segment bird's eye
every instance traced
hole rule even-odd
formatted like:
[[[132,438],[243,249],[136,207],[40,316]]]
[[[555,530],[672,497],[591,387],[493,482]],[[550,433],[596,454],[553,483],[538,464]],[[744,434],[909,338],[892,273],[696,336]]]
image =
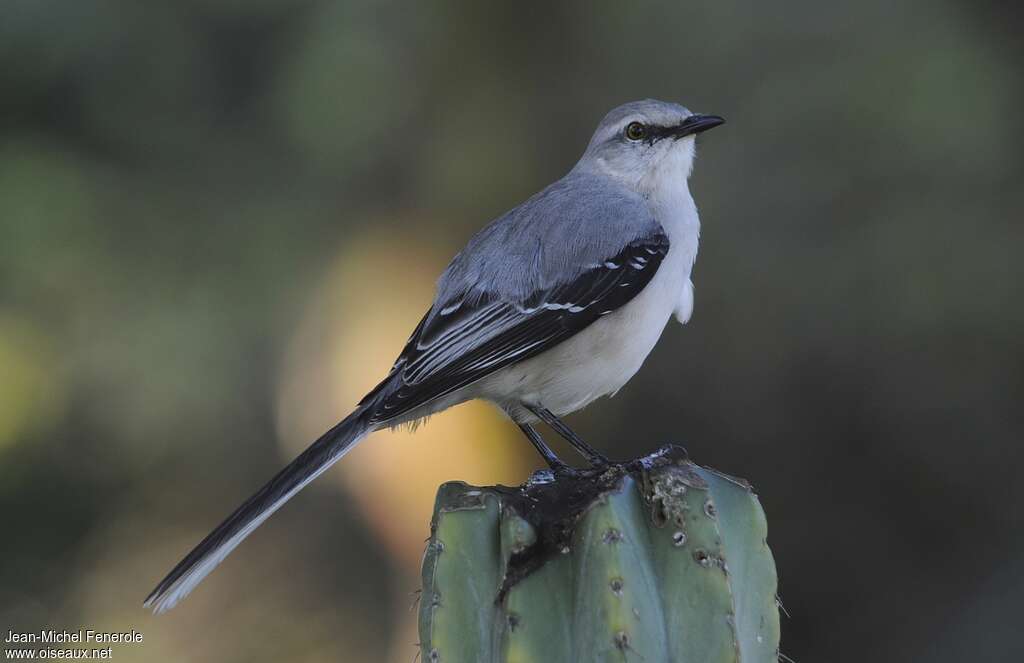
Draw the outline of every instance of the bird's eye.
[[[632,122],[625,128],[625,136],[632,141],[638,141],[643,139],[646,135],[646,128],[641,122]]]

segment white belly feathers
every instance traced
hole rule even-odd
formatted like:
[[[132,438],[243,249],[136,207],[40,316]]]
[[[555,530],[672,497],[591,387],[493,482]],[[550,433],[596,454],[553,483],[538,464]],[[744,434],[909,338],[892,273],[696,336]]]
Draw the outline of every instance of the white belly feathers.
[[[479,383],[479,395],[497,403],[513,413],[519,421],[533,420],[533,416],[520,411],[516,401],[542,405],[559,416],[580,409],[597,398],[616,392],[636,373],[660,337],[665,326],[672,314],[689,316],[692,306],[692,289],[688,278],[692,261],[685,249],[673,247],[646,288],[625,306],[599,319],[581,332],[559,345],[533,358],[503,369]],[[513,401],[507,397],[515,393]]]
[[[505,368],[471,386],[471,393],[459,394],[464,398],[480,397],[495,402],[520,422],[534,421],[533,415],[521,408],[520,402],[543,406],[559,416],[578,410],[599,397],[616,393],[638,370],[659,339],[668,320],[674,314],[681,323],[688,321],[692,313],[694,300],[690,272],[696,256],[699,234],[699,221],[696,209],[683,177],[677,177],[681,185],[655,187],[664,194],[662,199],[648,201],[669,237],[670,249],[650,283],[635,298],[619,309],[599,319],[573,337],[537,356]]]

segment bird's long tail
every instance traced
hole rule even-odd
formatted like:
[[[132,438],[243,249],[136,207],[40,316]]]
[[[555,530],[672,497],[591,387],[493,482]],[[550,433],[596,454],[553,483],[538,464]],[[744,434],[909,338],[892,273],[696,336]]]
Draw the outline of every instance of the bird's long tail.
[[[157,586],[146,599],[144,604],[158,614],[169,610],[188,594],[237,546],[283,504],[355,446],[373,427],[367,423],[366,409],[360,408],[324,434],[252,496],[195,547]]]

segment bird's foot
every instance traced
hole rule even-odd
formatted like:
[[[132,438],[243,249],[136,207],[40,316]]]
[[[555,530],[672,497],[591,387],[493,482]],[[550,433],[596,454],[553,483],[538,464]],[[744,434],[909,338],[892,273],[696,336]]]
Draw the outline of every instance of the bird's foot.
[[[595,454],[587,459],[591,466],[591,470],[597,473],[602,474],[606,472],[610,469],[624,470],[628,470],[632,467],[633,461],[625,461],[613,460],[601,454]]]
[[[552,463],[550,467],[555,479],[565,478],[570,479],[575,479],[581,477],[581,471],[564,463],[559,461],[558,463]]]

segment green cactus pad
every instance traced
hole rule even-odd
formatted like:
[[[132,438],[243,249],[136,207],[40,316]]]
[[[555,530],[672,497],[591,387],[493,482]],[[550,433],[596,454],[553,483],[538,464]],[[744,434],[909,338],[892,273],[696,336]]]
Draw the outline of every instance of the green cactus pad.
[[[690,663],[765,663],[778,660],[779,628],[774,561],[766,542],[766,523],[760,504],[747,483],[691,463],[680,448],[670,447],[626,466],[554,482],[535,482],[518,488],[474,487],[458,482],[444,484],[438,491],[430,539],[423,563],[423,587],[419,615],[422,660],[428,663],[547,663],[623,661]]]

